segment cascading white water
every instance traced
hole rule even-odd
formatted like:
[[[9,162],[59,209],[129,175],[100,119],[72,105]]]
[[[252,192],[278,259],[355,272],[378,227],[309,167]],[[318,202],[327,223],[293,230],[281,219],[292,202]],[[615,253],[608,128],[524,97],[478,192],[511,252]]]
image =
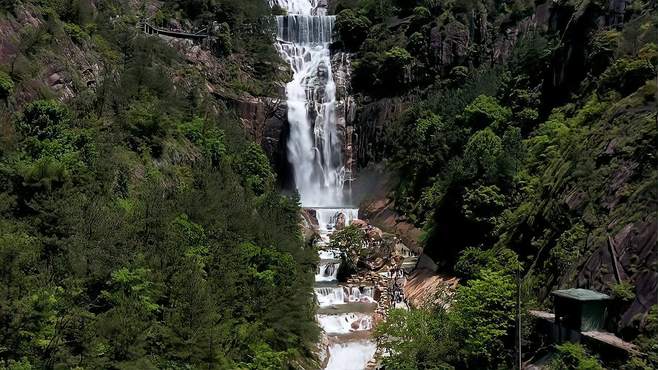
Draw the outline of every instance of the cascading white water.
[[[372,329],[372,316],[367,314],[351,313],[344,313],[346,314],[332,315],[318,315],[318,321],[328,334],[345,334],[358,331],[363,331]]]
[[[332,69],[330,46],[332,39],[335,17],[326,15],[326,0],[269,0],[271,6],[277,6],[286,11],[287,15],[277,17],[277,47],[281,55],[291,66],[294,78],[286,85],[287,112],[290,131],[287,144],[288,158],[292,166],[295,184],[301,199],[302,206],[314,210],[318,222],[321,241],[316,244],[320,247],[327,247],[330,234],[340,226],[348,226],[358,218],[358,209],[344,208],[348,200],[343,185],[351,174],[344,162],[343,153],[343,143],[337,129],[337,105],[344,111],[347,98],[345,89],[341,89],[341,102],[337,103],[337,89]],[[328,369],[364,369],[375,354],[376,344],[367,339],[367,333],[372,327],[372,315],[353,312],[333,313],[316,315],[318,322],[330,339]],[[337,285],[340,251],[322,250],[318,252],[321,258],[315,277],[316,282],[322,282],[314,289],[320,309],[335,310],[337,306],[346,307],[374,302],[372,287],[346,287]],[[349,76],[349,58],[343,57],[336,76],[343,84]],[[358,331],[366,333],[356,341],[347,334]],[[345,113],[341,118],[344,125]]]
[[[371,287],[350,287],[337,286],[333,287],[316,287],[314,290],[320,307],[329,307],[349,303],[373,303],[374,301],[373,294],[375,290]]]
[[[294,78],[286,86],[287,101],[290,132],[287,144],[288,158],[292,166],[295,184],[303,206],[321,207],[341,204],[345,203],[343,187],[346,173],[342,157],[342,143],[336,131],[336,86],[332,73],[330,48],[335,17],[325,15],[326,9],[316,7],[315,1],[305,0],[272,0],[272,4],[277,4],[288,11],[289,15],[277,16],[277,46],[282,57],[290,63]]]
[[[324,262],[319,264],[315,275],[315,281],[336,281],[339,267],[339,262],[334,262],[333,260],[329,260],[332,262]]]
[[[330,347],[329,352],[329,361],[325,369],[326,370],[363,370],[368,361],[373,357],[376,351],[376,344],[371,341],[363,340],[364,341],[351,342],[343,344],[337,344]]]

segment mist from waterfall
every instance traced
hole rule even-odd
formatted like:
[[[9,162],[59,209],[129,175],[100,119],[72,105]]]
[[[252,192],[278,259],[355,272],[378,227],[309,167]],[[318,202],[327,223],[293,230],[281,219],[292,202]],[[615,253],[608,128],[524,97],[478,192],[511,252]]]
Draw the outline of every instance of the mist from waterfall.
[[[336,131],[336,86],[332,72],[330,48],[335,17],[326,15],[326,9],[319,7],[316,0],[272,0],[271,5],[276,4],[288,11],[288,15],[277,17],[277,46],[282,57],[290,63],[294,78],[286,86],[289,125],[290,133],[287,144],[288,158],[292,166],[295,184],[304,207],[323,207],[344,205],[345,201],[343,185],[346,177],[342,154],[343,144]]]

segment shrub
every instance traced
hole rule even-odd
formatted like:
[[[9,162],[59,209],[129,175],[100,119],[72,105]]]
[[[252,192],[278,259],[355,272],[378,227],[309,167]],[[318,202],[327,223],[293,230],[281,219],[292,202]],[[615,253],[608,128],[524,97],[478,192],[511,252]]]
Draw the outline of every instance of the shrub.
[[[501,106],[497,99],[493,97],[485,95],[480,95],[470,104],[465,108],[462,117],[466,124],[475,128],[483,128],[489,126],[497,126],[507,122],[511,116],[511,111],[509,108]]]
[[[619,300],[623,302],[632,302],[635,298],[635,287],[627,281],[622,281],[621,283],[615,284],[611,286],[612,293],[612,297]]]
[[[429,10],[425,7],[420,6],[413,9],[413,15],[411,25],[411,30],[416,31],[420,29],[424,24],[428,23],[431,19],[431,14]]]
[[[358,49],[361,44],[365,39],[372,24],[368,18],[356,14],[352,9],[346,9],[338,13],[336,20],[336,28],[340,38],[344,45],[349,49],[354,50]]]
[[[491,249],[485,250],[474,247],[468,247],[460,253],[460,257],[455,265],[455,271],[462,276],[469,279],[474,279],[479,277],[482,271],[498,271],[510,276],[516,273],[520,267],[518,257],[515,252],[507,248],[497,249]]]
[[[558,239],[555,246],[550,251],[551,262],[559,274],[565,271],[580,258],[585,246],[586,236],[586,232],[582,223],[579,223],[563,233]]]
[[[615,90],[625,95],[635,92],[640,87],[644,85],[646,81],[655,77],[656,71],[652,61],[658,58],[658,51],[654,44],[650,44],[641,49],[637,58],[622,58],[615,61],[603,74],[601,78],[601,87],[604,91],[611,90]]]
[[[399,47],[394,47],[384,54],[384,61],[380,72],[381,78],[385,85],[385,87],[394,88],[398,88],[403,86],[407,79],[408,71],[413,59],[413,58],[406,49]]]
[[[76,44],[81,44],[90,37],[79,25],[72,23],[64,23],[63,28],[66,33]]]
[[[564,343],[555,347],[556,352],[555,356],[549,364],[548,368],[552,370],[602,370],[604,369],[596,358],[588,354],[583,346],[576,343]]]
[[[619,47],[620,34],[618,31],[612,30],[598,33],[594,38],[592,42],[591,50],[588,57],[593,74],[597,75],[604,71],[609,65],[614,56],[614,52]]]
[[[69,113],[65,106],[54,100],[38,100],[28,105],[24,110],[18,122],[18,128],[21,133],[26,136],[34,136],[40,139],[51,138],[57,135],[60,130],[60,125],[67,122],[69,117]]]
[[[14,86],[14,84],[10,76],[6,73],[2,71],[0,71],[0,99],[6,99],[12,94]]]
[[[379,87],[381,83],[379,80],[379,71],[382,65],[382,61],[379,54],[372,52],[366,52],[363,57],[353,62],[352,67],[353,67],[352,74],[352,85],[357,90],[367,91],[370,93],[376,92],[375,89]]]

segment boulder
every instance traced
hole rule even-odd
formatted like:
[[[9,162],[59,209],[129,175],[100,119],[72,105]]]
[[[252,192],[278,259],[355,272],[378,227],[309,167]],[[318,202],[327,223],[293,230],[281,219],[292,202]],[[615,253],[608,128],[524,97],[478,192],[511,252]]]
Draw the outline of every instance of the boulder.
[[[346,225],[346,221],[345,216],[343,213],[339,213],[336,220],[335,227],[336,230],[339,231],[344,229]]]

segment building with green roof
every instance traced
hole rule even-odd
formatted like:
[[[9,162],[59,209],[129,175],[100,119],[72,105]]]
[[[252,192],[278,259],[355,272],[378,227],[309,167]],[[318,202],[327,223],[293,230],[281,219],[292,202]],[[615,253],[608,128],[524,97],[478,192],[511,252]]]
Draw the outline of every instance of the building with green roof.
[[[604,329],[607,310],[607,303],[611,298],[605,294],[591,290],[586,289],[574,288],[575,289],[557,290],[552,292],[554,299],[555,322],[565,327],[580,332],[595,331]]]

